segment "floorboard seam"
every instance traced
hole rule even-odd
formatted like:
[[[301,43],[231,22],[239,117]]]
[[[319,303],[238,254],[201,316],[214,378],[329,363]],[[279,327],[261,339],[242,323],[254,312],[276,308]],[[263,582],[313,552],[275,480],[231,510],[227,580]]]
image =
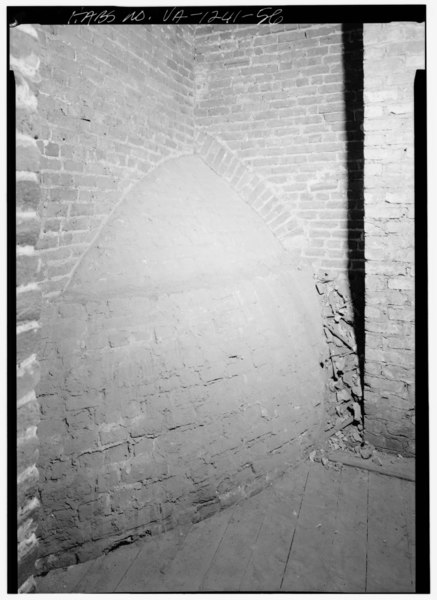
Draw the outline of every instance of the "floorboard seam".
[[[310,470],[308,470],[302,495],[301,501],[300,503],[295,527],[291,541],[289,550],[281,579],[280,590],[282,589],[283,584],[290,557],[293,544],[297,527],[298,527],[300,514],[305,494],[308,480],[310,474]]]
[[[144,546],[140,547],[139,547],[138,551],[134,558],[133,558],[128,566],[122,576],[119,580],[114,588],[110,593],[116,593],[118,588],[122,582],[125,577],[137,558],[144,548]]]
[[[342,483],[344,479],[345,472],[343,465],[340,470],[340,476],[338,482],[337,499],[335,511],[334,533],[332,537],[332,542],[331,555],[333,555],[336,544],[336,533],[338,533],[339,511],[340,500],[342,493]],[[338,581],[338,573],[334,573],[336,574]],[[333,567],[329,566],[330,570]]]
[[[245,565],[243,572],[243,574],[241,578],[238,586],[238,590],[241,590],[240,589],[248,568],[251,562],[254,552],[253,548],[252,550]],[[269,509],[267,508],[265,512],[255,539],[255,546],[256,546],[259,536],[267,516]]]
[[[81,577],[80,580],[73,585],[71,591],[70,589],[68,593],[77,593],[76,591],[78,587],[82,581],[88,574],[92,569],[95,563],[98,559],[99,558],[95,558],[91,560],[90,559],[88,567],[84,572]],[[77,563],[75,564],[79,564],[81,563]]]
[[[404,485],[401,484],[402,511],[402,513],[404,520],[405,533],[407,541],[407,550],[409,559],[410,575],[410,582],[413,590],[415,590],[415,575],[412,564],[413,563],[412,556],[412,541],[410,538],[408,527],[408,510],[406,494]]]
[[[224,531],[214,553],[212,558],[201,579],[201,581],[199,587],[199,591],[202,591],[204,582],[210,568],[213,563],[216,556],[227,531],[231,522],[235,512],[239,505],[238,503],[233,509],[231,515]]]
[[[365,593],[367,593],[368,571],[368,548],[369,526],[369,500],[370,478],[371,474],[367,470],[367,488],[366,517],[366,558],[365,581]]]

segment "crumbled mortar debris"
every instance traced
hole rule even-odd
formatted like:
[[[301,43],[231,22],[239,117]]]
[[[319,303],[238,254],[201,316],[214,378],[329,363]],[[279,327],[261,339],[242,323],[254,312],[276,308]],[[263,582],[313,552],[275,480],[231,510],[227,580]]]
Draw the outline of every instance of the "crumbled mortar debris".
[[[350,425],[343,430],[339,431],[323,442],[319,443],[318,447],[309,454],[308,460],[314,463],[321,463],[325,469],[338,471],[345,465],[362,468],[415,482],[415,462],[413,458],[404,456],[400,454],[394,454],[380,451],[367,441],[357,444],[356,428]]]
[[[371,445],[363,439],[363,435],[353,424],[341,431],[336,432],[332,437],[327,440],[326,447],[329,450],[335,450],[348,451],[354,453],[362,458],[368,459],[372,457],[375,450],[372,445]]]
[[[342,424],[353,418],[353,423],[347,427],[346,431],[351,433],[339,431],[335,434],[336,445],[346,436],[355,445],[364,444],[362,410],[363,396],[358,355],[354,329],[354,311],[347,276],[341,274],[333,275],[325,273],[317,277],[316,286],[321,302],[324,333],[327,343],[329,357],[323,362],[327,373],[327,383],[325,409],[326,415],[325,432],[333,428],[341,428]]]
[[[317,448],[312,451],[309,455],[310,462],[321,462],[327,468],[328,462],[327,454],[332,451],[340,451],[349,453],[352,455],[366,459],[370,459],[377,464],[381,464],[378,452],[373,446],[364,440],[362,434],[353,423],[342,430],[338,431],[329,438]]]

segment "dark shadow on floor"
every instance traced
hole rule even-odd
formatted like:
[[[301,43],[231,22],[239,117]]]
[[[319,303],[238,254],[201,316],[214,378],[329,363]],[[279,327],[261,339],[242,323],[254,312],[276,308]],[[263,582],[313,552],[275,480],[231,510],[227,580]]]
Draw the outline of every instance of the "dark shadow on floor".
[[[348,275],[354,311],[354,325],[360,369],[361,383],[364,388],[365,335],[364,326],[365,303],[364,294],[365,290],[364,285],[365,268],[364,253],[365,248],[364,233],[364,143],[363,122],[364,116],[363,93],[363,25],[358,23],[344,23],[342,31],[343,41],[343,55],[345,106],[346,118],[347,176],[348,236]]]

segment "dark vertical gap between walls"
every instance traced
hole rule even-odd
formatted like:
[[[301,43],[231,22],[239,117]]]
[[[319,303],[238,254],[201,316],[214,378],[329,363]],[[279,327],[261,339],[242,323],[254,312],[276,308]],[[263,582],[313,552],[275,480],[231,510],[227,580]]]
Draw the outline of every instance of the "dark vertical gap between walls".
[[[414,84],[414,132],[415,138],[414,149],[415,206],[415,306],[420,308],[415,310],[416,386],[416,398],[421,400],[416,404],[416,486],[415,491],[416,507],[420,506],[420,514],[416,523],[416,593],[429,594],[430,586],[430,559],[429,550],[430,546],[429,527],[429,402],[428,335],[428,286],[427,282],[428,266],[427,239],[428,226],[427,221],[427,130],[426,71],[417,70]]]
[[[363,23],[344,23],[342,27],[345,115],[346,149],[347,185],[347,222],[348,264],[347,269],[354,314],[354,328],[359,362],[361,386],[364,391],[365,337],[364,321],[365,313],[365,290],[364,286],[365,270],[364,207],[364,137],[363,126],[364,114],[363,91],[364,84],[363,67]]]

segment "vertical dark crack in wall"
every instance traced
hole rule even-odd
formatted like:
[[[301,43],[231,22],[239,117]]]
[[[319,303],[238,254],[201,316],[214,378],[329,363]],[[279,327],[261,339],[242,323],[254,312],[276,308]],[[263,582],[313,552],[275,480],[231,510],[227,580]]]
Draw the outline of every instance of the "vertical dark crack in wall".
[[[363,24],[349,23],[344,23],[342,28],[343,46],[343,55],[346,137],[346,143],[347,153],[346,157],[347,175],[348,275],[354,314],[354,327],[359,360],[361,384],[364,390],[365,338],[364,320],[365,314],[365,290],[364,285],[365,271],[364,204],[364,135],[363,128],[364,114],[363,91],[364,84],[363,69]]]

